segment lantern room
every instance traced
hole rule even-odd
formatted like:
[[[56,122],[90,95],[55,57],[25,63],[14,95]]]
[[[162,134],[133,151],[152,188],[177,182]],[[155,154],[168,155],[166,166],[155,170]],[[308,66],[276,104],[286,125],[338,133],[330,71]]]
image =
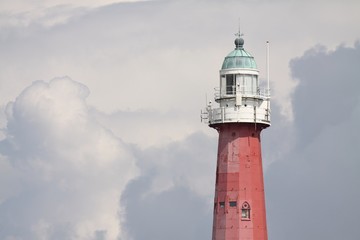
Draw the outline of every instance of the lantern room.
[[[244,49],[244,40],[238,33],[239,37],[235,39],[235,49],[226,56],[221,67],[220,72],[219,87],[215,87],[215,100],[219,105],[218,107],[209,104],[206,110],[205,116],[208,120],[209,125],[230,122],[264,123],[266,126],[270,125],[270,102],[269,89],[260,89],[259,78],[259,72],[254,57]]]

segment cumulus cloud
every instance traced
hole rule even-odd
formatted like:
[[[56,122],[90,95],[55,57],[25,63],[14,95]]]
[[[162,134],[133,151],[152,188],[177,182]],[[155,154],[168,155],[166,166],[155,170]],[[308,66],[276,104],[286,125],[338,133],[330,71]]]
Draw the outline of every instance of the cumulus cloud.
[[[122,141],[94,120],[89,111],[89,107],[85,101],[90,92],[87,87],[68,78],[57,78],[49,82],[37,81],[27,88],[12,102],[7,105],[7,125],[4,131],[4,138],[0,143],[1,186],[0,191],[0,239],[116,239],[122,232],[121,226],[122,210],[119,206],[120,197],[128,181],[138,174],[133,155]]]

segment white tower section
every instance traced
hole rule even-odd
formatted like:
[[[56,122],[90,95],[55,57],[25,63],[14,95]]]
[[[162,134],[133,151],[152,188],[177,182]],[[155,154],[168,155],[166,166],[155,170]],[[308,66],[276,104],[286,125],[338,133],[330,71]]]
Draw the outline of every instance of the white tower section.
[[[215,88],[215,100],[217,104],[211,105],[211,103],[207,106],[206,110],[203,114],[202,119],[207,119],[209,125],[212,126],[223,123],[252,123],[261,124],[265,127],[270,126],[270,101],[269,86],[265,89],[260,89],[259,80],[259,72],[257,68],[255,60],[251,54],[244,50],[244,41],[242,38],[238,37],[235,41],[236,48],[225,57],[220,73],[220,83],[219,87]]]

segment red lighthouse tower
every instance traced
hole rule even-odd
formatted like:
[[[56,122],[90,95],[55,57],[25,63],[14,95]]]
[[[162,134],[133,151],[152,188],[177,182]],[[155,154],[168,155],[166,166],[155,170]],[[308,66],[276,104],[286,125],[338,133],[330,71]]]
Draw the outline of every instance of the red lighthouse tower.
[[[261,90],[259,84],[259,73],[253,56],[244,49],[244,41],[239,33],[235,41],[236,48],[226,56],[220,71],[220,87],[215,89],[215,95],[216,107],[209,103],[204,116],[208,121],[209,126],[217,130],[219,134],[214,205],[212,240],[267,240],[267,233],[265,203],[260,134],[262,130],[270,125],[270,104],[269,83],[267,89]]]

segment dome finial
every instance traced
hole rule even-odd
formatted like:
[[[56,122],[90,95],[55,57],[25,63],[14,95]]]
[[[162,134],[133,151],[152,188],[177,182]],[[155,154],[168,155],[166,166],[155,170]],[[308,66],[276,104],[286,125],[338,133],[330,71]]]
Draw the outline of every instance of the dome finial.
[[[238,33],[237,33],[234,35],[238,37],[235,40],[236,49],[243,49],[244,41],[244,39],[240,37],[244,35],[245,34],[241,33],[240,28],[240,17],[239,19],[239,26]]]

